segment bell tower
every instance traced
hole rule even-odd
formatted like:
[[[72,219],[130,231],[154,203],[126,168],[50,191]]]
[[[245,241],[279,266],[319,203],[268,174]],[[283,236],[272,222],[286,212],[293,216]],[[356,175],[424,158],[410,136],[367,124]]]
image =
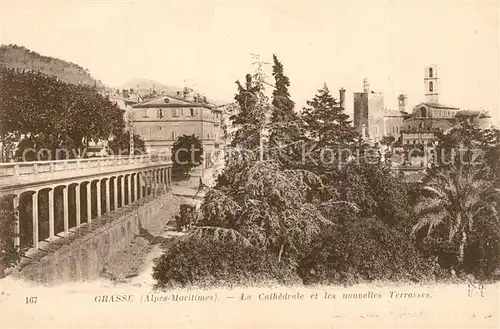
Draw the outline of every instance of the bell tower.
[[[437,65],[431,64],[433,65],[426,66],[425,69],[424,81],[425,89],[425,94],[426,102],[433,103],[439,103],[439,87],[438,70]]]

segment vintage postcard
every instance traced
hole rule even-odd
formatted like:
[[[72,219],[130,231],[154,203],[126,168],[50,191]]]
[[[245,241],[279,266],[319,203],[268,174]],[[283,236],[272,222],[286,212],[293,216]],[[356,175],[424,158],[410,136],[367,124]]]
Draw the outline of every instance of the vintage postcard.
[[[18,1],[5,0],[0,3],[0,328],[500,328],[500,213],[499,4],[495,1],[203,1]]]

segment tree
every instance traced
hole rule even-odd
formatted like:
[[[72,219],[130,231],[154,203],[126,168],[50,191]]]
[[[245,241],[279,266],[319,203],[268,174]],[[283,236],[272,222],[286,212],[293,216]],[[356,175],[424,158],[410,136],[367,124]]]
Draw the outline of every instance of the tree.
[[[184,287],[195,284],[197,287],[210,288],[221,284],[235,286],[262,285],[262,280],[270,281],[276,283],[286,283],[286,278],[282,278],[282,271],[274,259],[251,244],[242,236],[235,231],[221,228],[202,227],[183,237],[174,244],[165,254],[161,256],[158,263],[153,267],[153,278],[157,280],[157,287],[162,288]]]
[[[130,131],[122,131],[116,133],[112,140],[108,142],[108,145],[114,155],[130,155]],[[139,134],[134,134],[134,154],[143,154],[145,151],[145,145],[143,141]]]
[[[396,282],[407,281],[419,282],[423,279],[433,278],[438,267],[436,263],[422,255],[405,232],[390,226],[377,219],[360,217],[355,220],[350,220],[342,222],[333,230],[322,232],[321,238],[315,243],[310,254],[303,258],[299,271],[300,276],[306,284],[354,284],[360,281],[389,280]]]
[[[199,225],[221,227],[235,230],[249,240],[252,245],[260,247],[277,257],[278,262],[284,261],[291,266],[296,266],[297,260],[304,251],[311,240],[319,231],[323,225],[329,225],[316,206],[311,195],[312,187],[320,183],[319,178],[310,172],[303,170],[283,170],[279,164],[272,160],[255,162],[250,159],[244,159],[238,164],[234,164],[230,174],[224,176],[227,181],[217,184],[215,188],[207,193],[202,207],[203,217]]]
[[[257,67],[256,72],[252,75],[247,73],[245,87],[243,87],[239,81],[235,81],[238,87],[238,92],[234,97],[239,106],[239,110],[237,114],[230,117],[232,124],[237,130],[231,143],[231,147],[239,148],[241,150],[252,153],[260,149],[262,153],[262,139],[263,131],[266,125],[266,117],[270,110],[268,98],[265,94],[264,86],[266,77],[261,66],[265,65],[257,58]]]
[[[53,159],[57,157],[56,150],[63,149],[67,152],[58,153],[64,157],[74,157],[82,153],[84,147],[91,141],[96,142],[109,139],[114,133],[121,132],[124,128],[123,111],[114,103],[100,95],[93,87],[82,85],[74,85],[65,83],[54,77],[33,71],[23,71],[4,68],[0,68],[0,120],[2,124],[2,136],[7,136],[17,142],[26,141],[20,145],[32,147],[37,151],[43,148],[49,150],[47,157]],[[20,148],[18,154],[22,154],[24,150]]]
[[[357,149],[361,147],[359,136],[350,123],[348,115],[344,113],[344,109],[338,106],[336,100],[332,97],[326,83],[323,88],[319,90],[317,95],[310,101],[307,102],[308,106],[304,107],[301,117],[304,123],[304,137],[305,142],[303,146],[302,167],[314,172],[322,178],[324,182],[331,181],[331,175],[341,167],[343,163],[347,163],[349,156],[355,154]]]
[[[329,184],[327,198],[334,198],[356,204],[359,209],[357,217],[376,218],[391,226],[396,226],[409,232],[408,227],[408,223],[411,207],[410,192],[413,186],[400,178],[394,177],[391,173],[389,166],[380,162],[368,163],[359,158],[358,161],[353,161],[343,166],[341,170],[333,173],[330,178],[333,183]]]
[[[186,176],[192,168],[201,165],[203,162],[203,146],[201,141],[194,135],[183,135],[179,136],[173,146],[172,151],[173,171],[181,173]]]
[[[305,129],[309,140],[317,143],[315,148],[330,147],[336,148],[352,146],[358,136],[349,119],[349,115],[347,115],[342,107],[338,106],[339,104],[331,95],[326,82],[311,101],[307,101],[307,105],[302,112],[302,118],[305,123]]]
[[[297,161],[299,156],[301,146],[297,144],[301,139],[301,130],[300,132],[301,123],[298,116],[294,111],[294,102],[290,99],[290,95],[287,88],[291,85],[288,77],[284,75],[282,63],[278,59],[276,55],[273,55],[273,74],[275,81],[274,89],[272,94],[273,98],[272,103],[272,113],[270,123],[270,134],[269,139],[270,153],[275,154],[275,158],[287,166],[287,168],[292,168],[291,161]]]
[[[449,169],[443,168],[438,168],[432,171],[425,180],[422,190],[423,196],[414,208],[415,216],[419,219],[413,228],[413,233],[420,233],[429,237],[433,236],[452,245],[457,255],[457,265],[462,268],[466,257],[465,253],[472,234],[480,227],[485,225],[489,227],[486,234],[500,236],[500,230],[498,212],[498,191],[493,188],[492,182],[481,179],[478,175],[480,171],[473,167],[459,166],[454,166]],[[483,234],[482,239],[486,238]]]

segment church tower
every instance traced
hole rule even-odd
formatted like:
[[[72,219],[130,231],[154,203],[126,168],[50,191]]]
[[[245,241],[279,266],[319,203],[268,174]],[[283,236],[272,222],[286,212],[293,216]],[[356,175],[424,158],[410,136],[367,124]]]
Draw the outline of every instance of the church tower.
[[[439,91],[438,70],[437,65],[433,65],[426,66],[425,71],[424,81],[425,87],[425,94],[426,102],[433,103],[439,103]]]

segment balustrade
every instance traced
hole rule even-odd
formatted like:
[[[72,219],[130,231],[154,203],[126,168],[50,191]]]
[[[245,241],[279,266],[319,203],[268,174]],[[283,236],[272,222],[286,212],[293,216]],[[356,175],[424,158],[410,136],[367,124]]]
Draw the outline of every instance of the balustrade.
[[[54,172],[77,171],[75,170],[97,168],[123,166],[141,163],[170,162],[170,154],[160,156],[158,155],[138,155],[130,157],[131,156],[116,156],[92,158],[44,161],[15,162],[9,163],[0,163],[0,178],[14,176],[30,175]]]

